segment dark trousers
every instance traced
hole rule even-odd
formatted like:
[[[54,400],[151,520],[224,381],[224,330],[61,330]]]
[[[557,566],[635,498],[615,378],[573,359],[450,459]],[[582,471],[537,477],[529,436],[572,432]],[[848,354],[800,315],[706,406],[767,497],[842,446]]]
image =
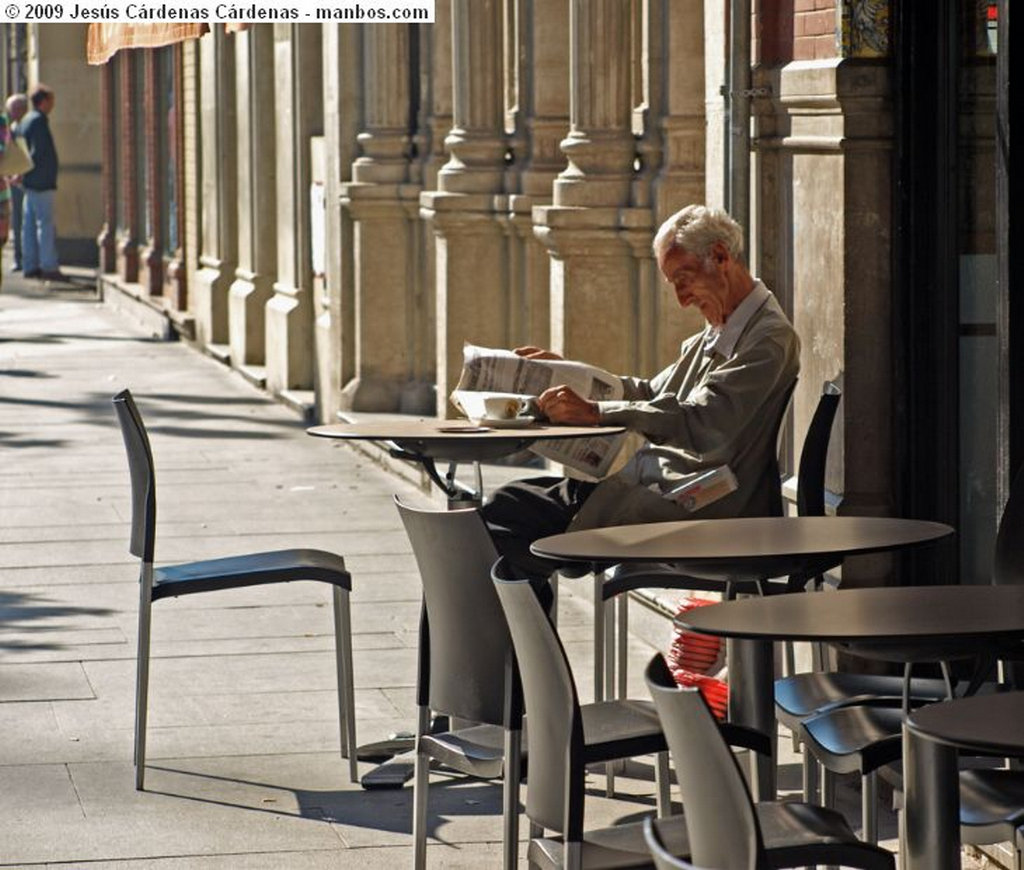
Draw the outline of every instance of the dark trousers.
[[[20,185],[10,184],[11,196],[11,211],[10,228],[14,243],[14,265],[19,270],[22,265],[22,224],[23,190]]]
[[[519,576],[530,579],[536,589],[546,585],[547,577],[558,567],[557,563],[533,555],[529,549],[531,543],[539,538],[564,532],[572,519],[594,489],[595,484],[567,478],[553,477],[539,477],[510,483],[498,489],[481,511],[499,553],[509,561]]]

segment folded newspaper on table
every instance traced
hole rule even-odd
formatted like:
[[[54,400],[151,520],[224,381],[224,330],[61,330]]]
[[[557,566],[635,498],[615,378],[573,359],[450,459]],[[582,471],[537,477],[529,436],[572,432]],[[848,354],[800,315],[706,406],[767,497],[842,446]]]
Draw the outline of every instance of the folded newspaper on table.
[[[599,368],[577,361],[526,359],[509,350],[483,348],[466,343],[464,347],[464,364],[459,382],[451,397],[453,403],[464,413],[471,417],[468,407],[474,404],[473,397],[460,398],[460,393],[473,392],[512,393],[536,397],[550,387],[565,384],[581,396],[595,401],[621,399],[623,390],[619,378]],[[597,436],[590,438],[549,440],[535,443],[530,449],[534,452],[593,478],[600,478],[606,475],[627,437],[627,432],[614,436]]]

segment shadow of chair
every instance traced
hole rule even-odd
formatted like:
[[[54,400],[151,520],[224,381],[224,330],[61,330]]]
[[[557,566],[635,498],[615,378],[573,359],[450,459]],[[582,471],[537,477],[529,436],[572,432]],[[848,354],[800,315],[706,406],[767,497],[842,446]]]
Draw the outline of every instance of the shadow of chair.
[[[341,556],[317,549],[287,549],[155,567],[156,498],[155,471],[146,428],[130,392],[126,389],[114,396],[113,400],[127,453],[131,483],[132,509],[130,552],[140,558],[139,599],[134,745],[135,785],[138,790],[144,789],[149,676],[151,612],[153,603],[165,598],[300,580],[310,580],[330,584],[333,594],[335,643],[342,756],[348,759],[350,780],[358,781],[355,729],[355,716],[350,606],[351,577]]]

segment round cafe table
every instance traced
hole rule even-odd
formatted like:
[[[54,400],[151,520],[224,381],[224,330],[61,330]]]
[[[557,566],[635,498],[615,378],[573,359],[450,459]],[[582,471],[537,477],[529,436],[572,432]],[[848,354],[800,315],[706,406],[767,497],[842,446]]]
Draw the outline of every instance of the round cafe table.
[[[834,564],[836,558],[886,551],[922,545],[950,535],[954,529],[941,523],[890,518],[850,517],[767,517],[684,521],[633,525],[566,533],[536,541],[531,548],[535,554],[561,560],[622,562],[651,561],[676,563],[684,573],[721,577],[724,582],[737,576],[774,577],[797,573],[823,561]],[[780,607],[830,603],[834,594],[756,597],[689,611],[676,621],[682,627],[726,636],[730,676],[729,716],[732,721],[754,727],[775,738],[774,696],[773,640],[802,636],[771,630],[771,619],[761,617]],[[759,799],[773,799],[776,791],[773,760],[758,757],[755,762],[755,789]],[[739,632],[725,615],[745,614],[748,618]]]
[[[1024,692],[1009,693],[978,696],[926,706],[915,711],[904,722],[904,767],[906,850],[903,866],[909,870],[953,870],[961,866],[960,850],[958,750],[1016,757],[1024,756]],[[1024,596],[1020,596],[1016,604],[1019,613]],[[980,587],[992,592],[1002,587]]]
[[[408,418],[387,418],[316,426],[307,430],[308,434],[318,437],[348,440],[378,441],[392,443],[391,455],[422,465],[432,481],[454,501],[465,507],[467,502],[479,503],[482,497],[482,486],[478,472],[475,488],[467,487],[456,480],[457,463],[486,461],[506,456],[527,448],[539,440],[556,440],[616,435],[626,431],[622,426],[567,426],[537,423],[521,426],[475,425],[466,419]],[[435,460],[449,462],[449,469],[443,479],[437,470]]]

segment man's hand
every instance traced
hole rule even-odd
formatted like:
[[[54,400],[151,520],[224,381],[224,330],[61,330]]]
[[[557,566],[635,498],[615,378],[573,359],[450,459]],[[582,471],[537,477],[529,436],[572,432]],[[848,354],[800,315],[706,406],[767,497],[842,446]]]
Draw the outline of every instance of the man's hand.
[[[526,358],[546,360],[560,360],[563,358],[553,351],[547,350],[534,346],[525,346],[512,349],[516,355]]]
[[[577,425],[596,425],[601,421],[597,404],[581,397],[570,388],[564,385],[560,385],[548,389],[539,396],[537,402],[540,409],[550,422]]]

